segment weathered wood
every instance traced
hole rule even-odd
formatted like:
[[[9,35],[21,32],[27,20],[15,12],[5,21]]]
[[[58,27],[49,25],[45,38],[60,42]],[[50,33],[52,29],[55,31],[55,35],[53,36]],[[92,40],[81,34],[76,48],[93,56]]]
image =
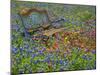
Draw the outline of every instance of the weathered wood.
[[[57,29],[53,28],[48,30],[43,31],[43,35],[49,36],[54,34],[55,33],[60,32],[65,30],[67,28],[61,28]]]

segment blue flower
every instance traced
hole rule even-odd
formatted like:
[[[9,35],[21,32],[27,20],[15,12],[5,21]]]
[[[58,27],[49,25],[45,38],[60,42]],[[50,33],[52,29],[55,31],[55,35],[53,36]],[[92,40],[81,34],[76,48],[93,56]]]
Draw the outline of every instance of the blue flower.
[[[17,32],[19,30],[19,26],[16,24],[17,25],[12,25],[12,29],[16,30]]]
[[[18,48],[17,50],[17,48],[12,48],[12,51],[15,53],[17,53]]]
[[[93,58],[91,56],[83,55],[82,58],[86,60],[91,60]]]
[[[22,47],[20,47],[20,50],[23,51],[25,49]]]
[[[47,49],[44,47],[43,46],[42,51],[45,51]]]
[[[24,45],[24,48],[27,49],[29,48],[29,45]]]
[[[33,52],[35,50],[27,50],[27,51],[29,54]]]
[[[92,60],[92,57],[88,57],[87,60]]]
[[[87,59],[87,56],[85,55],[82,56],[83,59]]]
[[[96,50],[92,50],[92,52],[91,50],[92,54],[96,54]]]
[[[85,52],[89,52],[89,49],[85,49]]]
[[[50,58],[48,57],[47,56],[45,60],[44,61],[44,62],[48,62],[49,63],[50,62]]]
[[[26,31],[24,31],[25,35],[26,38],[30,37],[29,33]]]
[[[12,19],[17,20],[19,17],[17,14],[13,13],[12,12],[11,17]]]
[[[34,52],[35,51],[38,51],[38,48],[37,47],[33,47]]]
[[[40,53],[38,54],[43,54],[43,51],[41,50],[37,51]]]
[[[59,63],[62,65],[63,64],[63,60],[59,60]]]
[[[80,50],[82,49],[78,47],[79,52]]]
[[[35,54],[32,54],[32,58],[33,58],[38,55]]]

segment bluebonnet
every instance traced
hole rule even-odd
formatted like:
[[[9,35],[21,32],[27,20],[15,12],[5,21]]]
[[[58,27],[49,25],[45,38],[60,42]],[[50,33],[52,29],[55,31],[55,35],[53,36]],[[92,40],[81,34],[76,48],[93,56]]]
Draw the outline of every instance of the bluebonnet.
[[[18,50],[15,46],[14,48],[12,48],[13,53],[17,53],[17,49]]]
[[[62,65],[63,64],[63,60],[59,60],[59,63]]]
[[[29,54],[33,52],[35,50],[27,50],[27,51]]]
[[[93,58],[91,56],[83,55],[82,58],[86,60],[91,60]]]
[[[12,13],[11,16],[12,19],[16,20],[20,17],[17,15]]]
[[[48,53],[50,54],[46,55],[47,58],[51,58],[52,54]]]
[[[33,58],[38,55],[36,54],[32,54],[32,58]]]
[[[38,51],[38,48],[36,47],[31,48],[35,51]]]
[[[91,50],[92,54],[96,54],[96,50],[92,50],[92,52]]]
[[[25,30],[25,32],[24,30],[25,36],[26,38],[30,37],[29,33]]]
[[[40,53],[38,54],[43,54],[43,51],[41,50],[37,51]]]
[[[87,59],[87,56],[85,55],[82,56],[83,59]]]
[[[85,52],[89,52],[89,49],[85,49]]]
[[[80,50],[82,49],[78,47],[79,52]]]
[[[44,47],[43,46],[42,51],[45,51],[47,49]]]
[[[17,31],[19,30],[19,28],[18,24],[14,24],[16,25],[12,25],[11,28]]]
[[[49,64],[50,60],[50,57],[46,57],[44,61],[44,62],[48,62]]]
[[[22,47],[20,47],[21,52],[23,50],[25,49]]]
[[[24,48],[28,49],[29,47],[29,45],[27,44],[23,46],[25,47]]]

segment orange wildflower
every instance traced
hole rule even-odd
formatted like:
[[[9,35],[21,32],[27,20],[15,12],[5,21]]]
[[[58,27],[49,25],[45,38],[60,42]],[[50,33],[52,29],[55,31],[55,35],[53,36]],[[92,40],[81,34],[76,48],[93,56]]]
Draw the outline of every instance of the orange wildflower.
[[[56,41],[53,45],[53,48],[56,49],[59,47],[58,43]]]

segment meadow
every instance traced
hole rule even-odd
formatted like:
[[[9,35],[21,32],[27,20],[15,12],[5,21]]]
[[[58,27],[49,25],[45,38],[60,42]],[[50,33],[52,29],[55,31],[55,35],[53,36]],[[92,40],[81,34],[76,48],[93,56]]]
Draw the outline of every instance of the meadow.
[[[37,73],[51,72],[66,71],[86,70],[89,70],[96,69],[96,12],[96,8],[95,6],[83,5],[72,5],[66,4],[46,3],[32,2],[16,1],[11,1],[11,73],[14,75],[18,74]],[[51,14],[50,21],[51,19],[53,23],[55,28],[52,27],[48,29],[42,30],[36,32],[32,30],[29,30],[30,33],[31,32],[31,34],[26,32],[26,31],[24,27],[26,25],[30,26],[28,25],[30,24],[26,24],[23,25],[22,21],[19,15],[18,16],[19,11],[23,8],[34,8],[32,7],[47,10]],[[36,23],[40,23],[41,19],[36,17],[38,19],[35,19]],[[30,23],[29,20],[31,19],[28,19],[24,21],[25,23],[28,21]],[[58,21],[62,19],[64,20],[61,22]],[[37,27],[37,25],[33,25],[33,27]],[[61,25],[60,29],[59,26],[59,25]],[[34,28],[32,29],[36,29],[38,28]],[[40,32],[44,31],[43,32],[43,33]]]

